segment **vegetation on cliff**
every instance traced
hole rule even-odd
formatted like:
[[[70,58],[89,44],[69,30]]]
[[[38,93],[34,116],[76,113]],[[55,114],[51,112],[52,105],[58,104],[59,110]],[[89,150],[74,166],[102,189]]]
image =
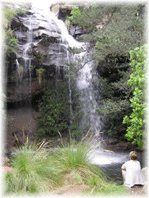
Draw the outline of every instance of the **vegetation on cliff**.
[[[40,115],[37,120],[37,129],[36,127],[37,136],[40,137],[54,136],[58,135],[58,132],[65,133],[67,134],[70,123],[69,124],[70,116],[69,97],[69,92],[67,84],[61,81],[59,81],[56,83],[54,82],[49,84],[46,88],[45,94],[43,96],[42,100],[39,105],[39,111]]]
[[[9,79],[10,77],[10,80],[13,80],[14,76],[13,75],[9,75],[14,69],[13,67],[14,63],[14,59],[15,61],[17,56],[17,52],[16,48],[18,45],[18,39],[15,37],[14,30],[12,27],[12,20],[16,17],[20,15],[22,16],[23,15],[27,13],[25,12],[29,9],[30,5],[29,3],[25,3],[20,5],[19,8],[15,8],[14,4],[12,3],[7,3],[3,2],[3,8],[2,6],[3,16],[2,25],[3,29],[4,47],[3,55],[5,56],[5,71],[7,72],[8,76]]]

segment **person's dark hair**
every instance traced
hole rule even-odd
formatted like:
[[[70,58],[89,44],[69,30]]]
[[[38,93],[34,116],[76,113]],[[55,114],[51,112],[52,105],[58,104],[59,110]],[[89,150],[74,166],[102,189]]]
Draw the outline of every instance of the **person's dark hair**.
[[[130,159],[133,160],[137,160],[138,159],[138,155],[136,151],[131,151],[129,155]]]

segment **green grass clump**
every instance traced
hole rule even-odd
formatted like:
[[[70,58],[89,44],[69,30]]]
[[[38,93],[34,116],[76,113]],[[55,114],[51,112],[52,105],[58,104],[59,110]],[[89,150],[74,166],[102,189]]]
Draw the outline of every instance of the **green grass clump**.
[[[63,168],[68,170],[80,168],[78,167],[84,167],[88,165],[89,163],[87,155],[89,151],[89,150],[88,146],[82,143],[78,144],[74,144],[72,143],[66,146],[61,147],[63,148],[59,148],[59,152],[56,153],[56,157],[59,162],[63,164]]]
[[[12,172],[7,172],[5,175],[5,192],[6,194],[11,193],[34,193],[45,192],[49,189],[54,187],[60,184],[61,182],[61,173],[60,175],[61,170],[58,165],[54,163],[53,156],[49,156],[48,153],[44,152],[41,148],[39,151],[35,145],[29,145],[27,142],[25,145],[20,148],[18,152],[11,160],[10,166],[14,168]]]

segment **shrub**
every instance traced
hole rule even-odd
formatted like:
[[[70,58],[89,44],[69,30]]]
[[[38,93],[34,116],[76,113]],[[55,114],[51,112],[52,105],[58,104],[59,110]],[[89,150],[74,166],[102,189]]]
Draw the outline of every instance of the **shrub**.
[[[42,99],[42,101],[39,107],[40,116],[39,117],[37,120],[37,136],[39,137],[54,136],[58,135],[58,132],[62,133],[68,133],[69,124],[70,118],[70,113],[69,96],[69,92],[68,88],[62,81],[58,81],[56,85],[54,84],[49,84]]]

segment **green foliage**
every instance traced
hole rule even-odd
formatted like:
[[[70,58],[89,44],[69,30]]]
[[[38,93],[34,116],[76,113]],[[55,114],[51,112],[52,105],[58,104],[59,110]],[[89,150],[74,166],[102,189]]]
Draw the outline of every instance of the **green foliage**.
[[[97,111],[99,112],[106,115],[107,114],[111,114],[120,112],[125,110],[126,106],[129,106],[129,101],[126,100],[114,101],[111,99],[106,99],[108,100],[103,101],[105,100],[102,100],[102,108]]]
[[[41,103],[39,109],[40,115],[37,121],[37,136],[40,137],[49,136],[53,136],[58,135],[58,132],[62,133],[68,133],[69,122],[70,120],[70,115],[69,96],[68,87],[61,81],[59,82],[56,83],[58,84],[49,84],[44,95]]]
[[[18,15],[22,16],[26,14],[26,10],[30,7],[29,4],[23,5],[19,8],[15,10],[13,7],[13,4],[8,4],[10,5],[5,4],[7,5],[4,5],[3,9],[4,19],[3,25],[5,29],[9,29],[10,28],[11,22],[14,17]]]
[[[107,181],[106,175],[102,172],[100,168],[96,166],[89,163],[89,160],[88,155],[91,149],[90,149],[89,145],[82,142],[81,142],[77,144],[72,143],[61,148],[58,150],[60,151],[55,154],[56,159],[63,165],[62,170],[66,173],[70,175],[71,177],[70,183],[75,184],[84,184],[89,186],[88,192],[84,192],[87,194],[91,195],[108,194],[121,194],[121,193],[125,194],[126,192],[125,188],[119,186],[112,182]]]
[[[38,52],[39,53],[35,53],[34,55],[38,60],[39,64],[38,68],[40,69],[41,66],[44,58],[44,55],[42,53]]]
[[[132,73],[130,76],[130,80],[129,78],[128,83],[131,87],[133,91],[133,96],[130,100],[131,104],[132,112],[130,116],[125,116],[123,122],[124,123],[128,124],[128,126],[126,136],[129,141],[133,141],[133,143],[137,144],[140,148],[144,146],[145,140],[144,142],[145,135],[144,131],[145,123],[145,119],[146,105],[145,98],[146,76],[146,46],[143,46],[139,48],[136,48],[132,51],[130,51],[130,58],[131,62],[130,65],[132,69]]]
[[[13,33],[13,30],[11,30],[11,23],[13,18],[18,15],[22,15],[21,16],[25,14],[26,13],[26,9],[30,8],[29,7],[29,4],[22,4],[20,8],[15,10],[13,7],[13,4],[9,3],[8,6],[6,2],[6,6],[4,3],[3,10],[3,17],[4,15],[3,20],[4,20],[3,23],[3,27],[5,31],[5,52],[8,56],[9,58],[12,54],[16,54],[16,52],[15,48],[18,44],[18,40],[15,37]]]
[[[14,11],[11,7],[5,6],[4,9],[4,23],[3,24],[6,29],[11,27],[10,26],[12,20],[16,14],[15,9]]]
[[[109,18],[109,23],[104,26],[106,27],[102,29],[97,31],[93,32],[92,37],[96,43],[95,45],[96,51],[93,56],[94,57],[95,57],[97,61],[103,60],[108,54],[116,55],[118,54],[122,54],[128,56],[128,52],[132,49],[143,44],[143,35],[144,27],[143,29],[144,24],[143,19],[135,16],[135,12],[136,8],[131,6],[128,10],[126,5],[125,9],[121,7],[119,9],[121,10],[116,10],[113,14],[111,18]],[[123,9],[123,13],[121,13],[122,8]]]
[[[37,69],[38,80],[40,85],[41,85],[41,82],[43,77],[45,73],[45,69],[41,68],[39,69]]]
[[[16,154],[11,158],[11,162],[10,164],[14,171],[5,173],[5,194],[25,194],[29,193],[30,194],[44,192],[48,191],[49,188],[52,188],[60,184],[62,179],[60,174],[61,170],[59,169],[52,156],[50,156],[42,149],[35,144],[29,144],[27,141],[23,146],[16,150]]]
[[[74,22],[76,16],[77,17],[81,16],[81,10],[80,12],[79,8],[75,7],[73,7],[71,12],[70,15],[72,16],[67,16],[66,18],[67,24],[69,20],[71,24],[73,20]]]
[[[20,8],[16,10],[16,15],[23,16],[26,14],[26,10],[22,8]]]
[[[145,6],[138,4],[129,4],[131,5],[125,4],[126,5],[120,4],[96,4],[98,5],[87,7],[83,7],[81,10],[81,16],[75,16],[74,23],[82,27],[87,34],[84,37],[84,41],[90,42],[94,45],[96,50],[93,54],[93,58],[97,60],[97,64],[106,57],[110,54],[114,55],[114,56],[123,54],[128,56],[129,51],[134,48],[140,46],[144,43],[143,37],[144,27],[145,26],[144,19],[144,14],[145,16],[144,10]]]
[[[129,114],[130,112],[130,106],[129,101],[125,99],[126,100],[121,100],[118,98],[114,98],[108,99],[108,98],[106,99],[101,101],[101,108],[97,110],[104,118],[104,125],[103,129],[104,133],[107,137],[118,138],[121,140],[125,141],[127,139],[124,137],[126,130],[126,126],[124,125],[122,125],[122,123],[124,115]]]
[[[13,53],[16,54],[15,46],[19,45],[18,44],[18,40],[14,37],[13,30],[9,29],[8,29],[6,33],[6,51],[8,56],[9,56]]]

